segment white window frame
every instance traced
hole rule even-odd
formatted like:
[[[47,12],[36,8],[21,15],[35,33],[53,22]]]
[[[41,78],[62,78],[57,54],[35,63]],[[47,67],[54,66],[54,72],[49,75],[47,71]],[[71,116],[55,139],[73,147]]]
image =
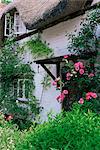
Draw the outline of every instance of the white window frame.
[[[17,84],[17,100],[22,101],[28,101],[29,100],[29,96],[27,99],[25,96],[25,89],[26,89],[25,85],[25,81],[30,81],[30,79],[18,79]],[[19,97],[20,89],[19,84],[21,80],[23,82],[22,93],[23,96],[21,97]]]
[[[5,16],[5,36],[11,36],[13,32],[12,23],[13,25],[12,20],[11,16],[12,17],[10,14],[10,13],[7,13]],[[8,16],[6,15],[9,15],[9,23],[10,21],[9,29],[8,29],[10,34],[7,34],[7,25],[8,21],[6,20],[8,20]]]
[[[9,13],[5,14],[5,24],[4,35],[8,37],[11,37],[13,35],[20,35],[28,32],[27,31],[27,30],[22,20],[21,21],[21,17],[20,17],[18,12],[16,12],[12,15]],[[7,34],[7,29],[8,21],[9,19],[9,28],[8,29],[10,34]],[[17,32],[17,28],[18,26],[18,31]],[[13,19],[13,23],[12,21]],[[18,21],[18,25],[17,24]]]

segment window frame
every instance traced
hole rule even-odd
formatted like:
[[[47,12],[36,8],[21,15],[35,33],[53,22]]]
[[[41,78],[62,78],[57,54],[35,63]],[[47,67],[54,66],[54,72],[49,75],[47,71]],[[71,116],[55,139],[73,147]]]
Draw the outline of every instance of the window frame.
[[[5,14],[5,24],[4,35],[7,37],[9,37],[13,35],[17,36],[22,34],[27,33],[27,30],[18,12],[19,11],[14,11],[16,12],[10,12]],[[9,32],[9,34],[7,34],[7,29]],[[18,30],[17,32],[17,28],[18,26]],[[10,28],[7,27],[8,25],[9,27]],[[17,23],[18,21],[18,25]]]
[[[14,23],[14,19],[12,15],[9,13],[8,12],[5,16],[5,31],[4,32],[5,36],[9,37],[10,36],[13,34]],[[7,28],[9,30],[9,34],[7,34]],[[9,16],[9,22],[7,21],[8,19],[8,14]],[[7,26],[8,22],[9,24],[9,29]],[[13,23],[12,21],[13,18]]]
[[[26,88],[25,81],[32,81],[32,79],[25,79],[27,78],[23,79],[24,78],[21,79],[17,79],[16,82],[16,88],[15,86],[13,87],[14,95],[16,95],[16,100],[21,101],[29,101],[30,99],[29,94],[30,96],[30,89],[28,92],[28,98],[26,98],[26,94],[25,91],[26,93]],[[22,92],[22,97],[19,96],[20,90],[20,81],[22,81],[22,85],[23,83],[22,88],[22,90],[21,88]]]

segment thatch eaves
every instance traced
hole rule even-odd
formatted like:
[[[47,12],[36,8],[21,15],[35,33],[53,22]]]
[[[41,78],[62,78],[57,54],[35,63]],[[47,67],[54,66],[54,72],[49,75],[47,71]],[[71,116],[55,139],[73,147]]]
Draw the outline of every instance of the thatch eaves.
[[[0,3],[0,14],[6,6],[6,4]]]
[[[12,9],[16,9],[19,13],[23,21],[26,26],[26,28],[31,30],[34,29],[38,29],[43,27],[47,25],[52,23],[52,22],[56,21],[61,18],[65,17],[73,13],[77,12],[82,9],[88,4],[92,2],[92,0],[15,0],[14,2],[10,4],[5,8],[4,12],[0,14],[0,18],[1,17],[7,12],[11,11]]]

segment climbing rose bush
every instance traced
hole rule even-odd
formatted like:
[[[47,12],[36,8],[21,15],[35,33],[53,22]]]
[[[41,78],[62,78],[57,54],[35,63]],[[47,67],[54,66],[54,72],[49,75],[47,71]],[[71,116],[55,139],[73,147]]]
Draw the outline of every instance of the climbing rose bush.
[[[63,68],[62,69],[62,79],[58,78],[53,82],[53,86],[56,86],[58,89],[57,85],[60,85],[61,89],[61,94],[57,97],[57,101],[61,103],[64,101],[70,101],[71,105],[74,101],[76,101],[80,104],[83,104],[88,101],[92,101],[92,100],[97,98],[97,94],[95,88],[96,90],[97,82],[97,76],[95,75],[95,71],[93,65],[88,61],[89,62],[79,61],[75,61],[71,60],[70,56],[66,55],[64,57],[65,64]]]

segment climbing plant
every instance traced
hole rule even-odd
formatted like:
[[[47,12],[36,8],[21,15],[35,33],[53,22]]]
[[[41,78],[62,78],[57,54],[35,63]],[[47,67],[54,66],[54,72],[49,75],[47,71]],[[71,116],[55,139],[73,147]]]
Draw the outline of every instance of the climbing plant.
[[[70,52],[74,52],[75,54],[84,55],[86,57],[92,55],[92,56],[94,55],[96,56],[98,52],[99,47],[100,48],[99,42],[100,38],[99,40],[96,36],[96,31],[98,24],[99,26],[100,20],[100,9],[98,6],[97,8],[91,11],[89,11],[87,12],[85,17],[81,23],[80,26],[81,24],[80,32],[79,30],[78,34],[70,34],[69,36],[70,44],[69,48],[68,48]],[[77,31],[76,29],[75,32]]]
[[[17,123],[20,127],[26,123],[25,120],[29,119],[29,114],[34,115],[34,119],[39,112],[39,104],[35,96],[33,96],[33,91],[35,87],[34,84],[34,71],[32,71],[29,64],[23,64],[21,59],[19,56],[19,46],[12,40],[14,39],[9,39],[11,40],[7,40],[4,44],[4,46],[1,50],[0,48],[0,110],[5,114],[12,114],[13,116],[13,121],[14,119],[16,124]],[[18,97],[17,93],[18,94],[17,90],[18,86],[18,79],[28,79],[29,82],[27,83],[26,88],[26,94],[28,90],[28,98],[27,105],[24,109],[24,107],[20,107],[20,105],[19,103],[15,103]],[[25,82],[24,84],[26,84]]]
[[[41,39],[37,38],[33,39],[33,38],[26,43],[26,44],[29,48],[30,49],[32,54],[33,54],[34,57],[45,57],[51,54],[52,53],[52,49],[48,47],[49,46],[45,43],[43,43]]]
[[[100,56],[99,49],[99,47],[100,39],[96,37],[96,28],[100,20],[99,21],[100,9],[98,8],[95,9],[91,11],[90,11],[85,19],[81,24],[81,27],[79,33],[69,35],[70,44],[69,49],[70,52],[74,52],[74,54],[72,55],[65,55],[64,57],[65,65],[62,69],[62,79],[57,80],[56,78],[55,82],[52,84],[57,86],[57,82],[60,82],[62,89],[61,88],[61,93],[57,98],[57,100],[63,103],[63,108],[66,110],[71,110],[72,103],[76,101],[77,101],[83,106],[82,108],[92,109],[93,110],[97,112],[100,112],[100,102],[99,98],[100,88],[100,74],[99,76],[100,70],[100,65],[96,58]]]
[[[13,1],[11,0],[1,0],[2,3],[10,4],[9,3]]]

